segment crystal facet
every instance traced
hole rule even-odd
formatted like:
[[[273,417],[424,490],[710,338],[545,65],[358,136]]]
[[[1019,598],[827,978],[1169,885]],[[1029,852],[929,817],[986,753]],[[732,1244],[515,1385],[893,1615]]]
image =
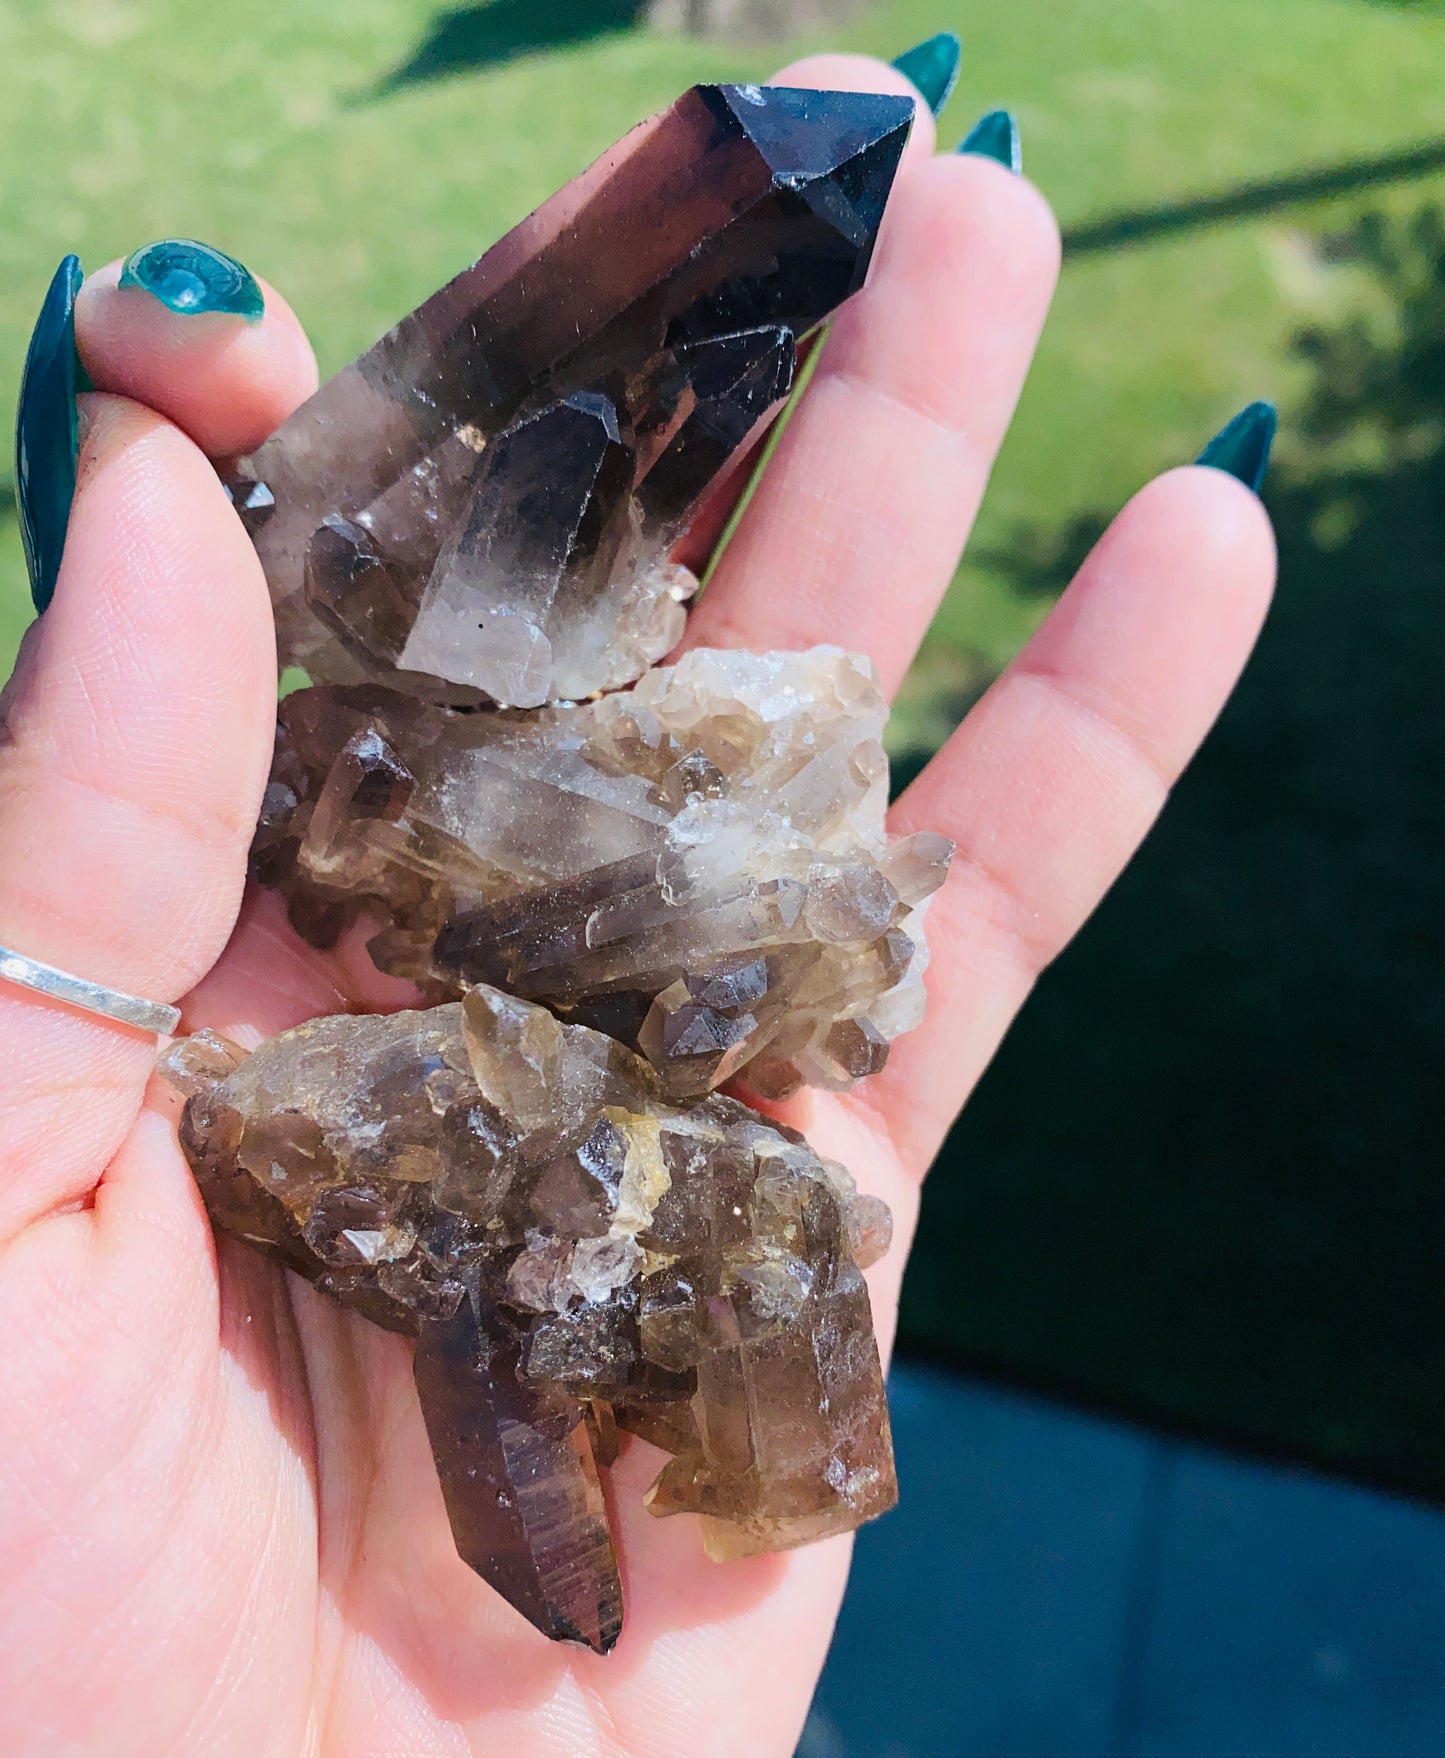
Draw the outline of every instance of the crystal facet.
[[[386,918],[372,952],[382,969],[454,993],[464,984],[489,982],[606,1030],[643,1050],[673,1097],[703,1094],[743,1071],[750,1090],[778,1097],[805,1083],[840,1088],[882,1067],[891,1040],[917,1023],[923,1005],[923,905],[945,876],[949,843],[926,832],[890,844],[884,832],[888,769],[881,742],[885,710],[870,663],[832,647],[792,655],[695,650],[621,694],[529,715],[453,712],[370,686],[311,688],[282,702],[276,760],[252,863],[259,878],[286,891],[298,929],[323,946],[361,914]]]
[[[215,1225],[275,1257],[376,1322],[418,1337],[414,1374],[459,1554],[544,1633],[606,1652],[621,1631],[621,1591],[597,1473],[597,1447],[610,1456],[618,1427],[657,1442],[673,1455],[648,1494],[652,1513],[699,1512],[712,1554],[731,1557],[847,1531],[891,1506],[897,1494],[880,1366],[861,1269],[887,1247],[888,1211],[794,1133],[719,1095],[685,1108],[666,1101],[649,1066],[609,1038],[486,986],[431,1011],[313,1020],[246,1054],[206,1033],[169,1051],[164,1072],[187,1096],[180,1137]]]
[[[912,118],[912,104],[894,96],[702,85],[632,133],[330,382],[237,469],[229,485],[264,562],[276,606],[282,663],[303,665],[318,682],[385,676],[394,687],[443,700],[533,706],[628,683],[667,651],[682,626],[676,575],[666,553],[704,490],[787,396],[796,342],[861,285]]]

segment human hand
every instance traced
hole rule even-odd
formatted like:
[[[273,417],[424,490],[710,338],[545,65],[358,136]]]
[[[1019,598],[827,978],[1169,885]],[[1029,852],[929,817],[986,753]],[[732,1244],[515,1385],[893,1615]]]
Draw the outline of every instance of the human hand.
[[[186,1756],[393,1758],[476,1753],[637,1758],[791,1753],[821,1664],[848,1567],[847,1541],[724,1565],[706,1561],[693,1520],[652,1520],[640,1499],[661,1456],[633,1440],[611,1474],[629,1621],[610,1658],[549,1645],[456,1558],[416,1402],[406,1346],[210,1230],[175,1138],[173,1099],[150,1077],[154,1044],[138,1034],[0,985],[0,1036],[9,1069],[0,1110],[0,1327],[9,1355],[0,1394],[0,1750],[16,1758]],[[247,848],[270,758],[275,674],[269,603],[259,564],[207,460],[252,447],[315,387],[315,368],[297,323],[273,293],[262,323],[178,316],[117,285],[114,265],[81,293],[77,337],[92,382],[79,482],[55,604],[29,633],[0,718],[0,919],[6,941],[65,968],[147,996],[184,996],[185,1021],[252,1043],[314,1015],[403,1003],[410,992],[372,970],[358,940],[324,955],[296,940],[274,895],[242,892]],[[1037,635],[893,810],[897,830],[944,830],[959,852],[930,916],[930,1015],[877,1076],[847,1095],[802,1094],[788,1117],[894,1209],[896,1245],[868,1275],[886,1348],[923,1171],[1036,976],[1082,922],[1142,837],[1232,685],[1262,620],[1274,568],[1268,521],[1252,493],[1217,470],[1165,475],[1130,502]],[[932,154],[932,124],[922,112],[867,290],[834,321],[825,356],[689,627],[688,644],[799,647],[830,640],[868,652],[895,691],[953,571],[1036,343],[1057,271],[1057,231],[1039,195],[996,162]],[[788,69],[786,82],[903,90],[891,69],[837,56]]]

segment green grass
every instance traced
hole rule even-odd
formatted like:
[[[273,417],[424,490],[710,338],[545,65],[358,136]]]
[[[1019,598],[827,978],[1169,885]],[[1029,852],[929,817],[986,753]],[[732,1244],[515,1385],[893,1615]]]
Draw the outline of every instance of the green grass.
[[[54,6],[0,11],[0,55],[12,78],[0,130],[0,398],[10,405],[29,326],[49,272],[69,248],[94,266],[157,235],[194,234],[229,249],[286,290],[314,336],[324,371],[336,368],[637,119],[695,78],[762,75],[775,53],[630,32],[358,102],[423,39],[434,9],[418,0],[275,0],[236,12],[197,0],[59,0]],[[1106,7],[1051,0],[1004,8],[974,0],[886,0],[846,37],[847,45],[889,55],[942,27],[956,27],[966,43],[963,78],[941,126],[955,140],[982,109],[1007,102],[1022,118],[1028,167],[1067,222],[1445,133],[1445,22],[1428,12],[1343,0],[1116,0]],[[1282,342],[1322,293],[1293,250],[1294,221],[1274,219],[1076,265],[1070,272],[982,523],[984,546],[1005,544],[1015,522],[1117,502],[1157,467],[1189,456],[1238,403],[1291,389]],[[935,674],[959,647],[997,658],[1016,642],[1034,611],[1009,599],[996,569],[967,567],[939,620]],[[8,520],[0,553],[0,654],[11,651],[27,614],[18,546]]]

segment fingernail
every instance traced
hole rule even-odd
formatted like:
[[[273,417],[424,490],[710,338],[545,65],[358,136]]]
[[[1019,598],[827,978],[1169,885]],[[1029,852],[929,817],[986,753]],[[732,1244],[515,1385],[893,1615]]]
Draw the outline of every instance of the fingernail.
[[[76,393],[82,382],[75,346],[74,303],[84,275],[78,257],[72,254],[62,260],[49,287],[29,343],[18,400],[16,438],[16,490],[22,538],[36,613],[43,613],[53,598],[75,489],[78,442]]]
[[[1277,427],[1277,411],[1271,403],[1260,401],[1252,404],[1231,420],[1208,444],[1197,460],[1198,464],[1221,470],[1235,477],[1258,494],[1267,471]]]
[[[146,245],[128,257],[122,269],[119,286],[138,288],[150,294],[177,314],[222,314],[239,316],[252,323],[264,314],[264,297],[256,280],[242,264],[217,249],[190,239],[168,239]]]
[[[957,148],[958,153],[992,158],[1017,174],[1022,172],[1022,161],[1020,131],[1015,116],[1008,110],[1001,109],[990,112],[979,121]]]
[[[958,76],[961,53],[960,38],[952,32],[942,32],[922,42],[895,58],[891,64],[917,87],[935,116],[940,113],[953,90]]]

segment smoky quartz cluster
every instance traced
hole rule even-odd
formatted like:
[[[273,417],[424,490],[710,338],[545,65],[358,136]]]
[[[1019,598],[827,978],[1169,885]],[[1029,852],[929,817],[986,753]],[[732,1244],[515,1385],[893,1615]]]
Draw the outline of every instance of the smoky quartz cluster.
[[[799,343],[862,284],[913,112],[895,97],[737,86],[697,88],[638,129],[333,379],[227,479],[272,586],[282,663],[305,667],[313,683],[283,700],[252,876],[283,893],[298,932],[319,947],[364,922],[377,966],[414,982],[426,1005],[412,1012],[312,1020],[247,1053],[206,1032],[175,1045],[165,1068],[187,1097],[181,1138],[215,1227],[264,1251],[374,1322],[416,1338],[415,1380],[459,1554],[545,1634],[607,1652],[622,1629],[622,1592],[598,1476],[630,1433],[670,1455],[647,1498],[654,1514],[700,1514],[709,1553],[729,1558],[849,1531],[896,1499],[886,1405],[862,1270],[888,1246],[888,1210],[746,1099],[849,1084],[882,1068],[892,1040],[922,1017],[923,914],[951,853],[942,837],[886,838],[885,710],[869,662],[836,647],[762,654],[691,649],[669,664],[696,584],[673,553],[703,499],[726,488],[791,387]]]

